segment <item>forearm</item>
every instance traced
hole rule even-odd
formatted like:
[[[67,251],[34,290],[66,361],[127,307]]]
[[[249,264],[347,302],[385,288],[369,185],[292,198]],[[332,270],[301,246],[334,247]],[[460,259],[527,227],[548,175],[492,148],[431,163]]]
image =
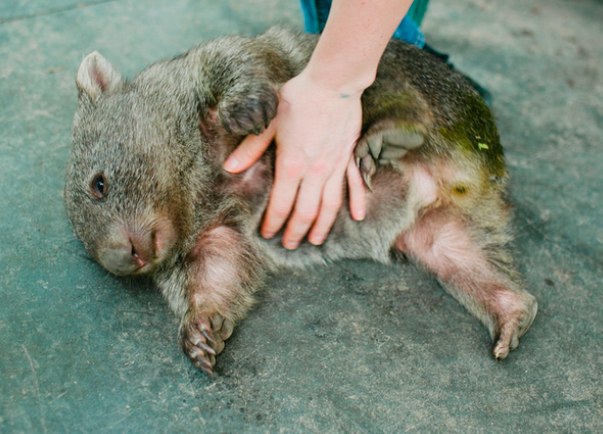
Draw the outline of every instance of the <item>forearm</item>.
[[[332,5],[327,23],[305,72],[316,81],[344,95],[351,95],[360,93],[374,81],[379,61],[391,36],[412,3],[412,0],[334,0]]]

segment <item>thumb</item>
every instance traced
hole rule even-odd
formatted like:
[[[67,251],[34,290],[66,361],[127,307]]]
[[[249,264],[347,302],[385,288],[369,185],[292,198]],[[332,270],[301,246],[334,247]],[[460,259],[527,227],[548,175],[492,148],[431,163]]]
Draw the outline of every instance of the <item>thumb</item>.
[[[231,173],[239,173],[249,168],[260,158],[271,143],[275,136],[276,130],[276,122],[273,120],[266,129],[258,135],[250,135],[245,138],[229,156],[224,163],[224,169]]]

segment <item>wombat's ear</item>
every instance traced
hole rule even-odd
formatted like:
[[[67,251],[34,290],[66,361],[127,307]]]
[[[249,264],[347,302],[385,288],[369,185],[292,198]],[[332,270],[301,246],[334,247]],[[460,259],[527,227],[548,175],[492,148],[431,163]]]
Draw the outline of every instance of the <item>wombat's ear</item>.
[[[121,84],[122,80],[120,75],[108,61],[99,53],[95,51],[86,56],[80,65],[76,77],[76,84],[79,91],[80,97],[84,96],[89,98],[93,103],[103,92],[109,92],[116,89]]]

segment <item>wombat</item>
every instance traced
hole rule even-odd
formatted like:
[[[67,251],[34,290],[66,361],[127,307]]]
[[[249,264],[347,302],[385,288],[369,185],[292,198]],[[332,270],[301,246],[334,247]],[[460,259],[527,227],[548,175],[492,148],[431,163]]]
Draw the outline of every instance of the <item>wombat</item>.
[[[393,40],[382,57],[375,83],[363,94],[363,129],[355,154],[367,185],[367,213],[364,222],[353,221],[344,205],[326,242],[320,247],[305,242],[295,251],[284,250],[278,239],[264,240],[257,232],[272,183],[274,155],[273,149],[245,173],[233,176],[222,169],[225,158],[246,135],[262,131],[276,114],[279,86],[303,70],[317,39],[276,27],[255,38],[231,36],[209,41],[173,59],[152,65],[128,82],[96,51],[82,61],[75,79],[80,97],[73,128],[73,145],[66,175],[65,198],[68,215],[79,239],[101,265],[116,276],[150,274],[181,321],[179,333],[183,350],[197,367],[210,374],[235,324],[245,316],[266,273],[282,267],[310,267],[343,258],[368,258],[389,264],[395,256],[403,256],[434,274],[442,286],[488,327],[494,342],[493,357],[504,360],[530,326],[538,309],[535,298],[523,289],[508,246],[512,238],[508,226],[510,208],[505,198],[506,171],[503,152],[491,112],[464,78],[430,54]]]

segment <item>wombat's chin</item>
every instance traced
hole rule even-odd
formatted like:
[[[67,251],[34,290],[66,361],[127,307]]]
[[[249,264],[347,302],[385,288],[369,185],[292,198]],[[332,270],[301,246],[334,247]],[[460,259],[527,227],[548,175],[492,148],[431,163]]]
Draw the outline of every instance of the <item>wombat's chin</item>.
[[[147,263],[141,267],[133,269],[110,269],[105,267],[109,272],[119,277],[132,276],[141,276],[151,274],[154,270],[158,268],[159,264],[155,264]]]

